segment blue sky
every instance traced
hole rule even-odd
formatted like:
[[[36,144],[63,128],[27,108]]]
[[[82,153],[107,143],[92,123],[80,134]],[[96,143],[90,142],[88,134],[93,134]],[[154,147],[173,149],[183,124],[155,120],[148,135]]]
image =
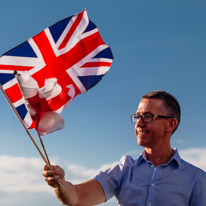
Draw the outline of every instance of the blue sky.
[[[1,19],[0,24],[1,29],[0,36],[0,55],[35,35],[45,28],[67,17],[80,12],[86,7],[90,19],[96,24],[104,41],[111,47],[114,57],[114,61],[110,70],[98,85],[84,94],[78,96],[62,114],[65,120],[65,128],[61,130],[48,135],[43,138],[48,154],[53,164],[60,164],[65,168],[68,178],[76,182],[87,179],[100,169],[112,164],[120,159],[123,154],[130,154],[137,158],[142,149],[137,145],[133,125],[130,120],[130,115],[136,111],[141,95],[149,91],[161,89],[165,90],[176,96],[182,106],[182,117],[181,124],[177,132],[172,136],[172,146],[178,148],[186,159],[197,164],[201,168],[206,170],[206,141],[205,137],[206,97],[205,89],[206,69],[206,12],[206,2],[202,0],[195,1],[189,0],[143,0],[130,0],[126,1],[108,0],[101,1],[91,0],[77,0],[73,1],[65,0],[18,0],[1,1],[0,14]],[[0,188],[1,192],[0,201],[2,206],[31,205],[30,202],[35,205],[57,205],[57,202],[50,188],[45,184],[41,174],[44,163],[40,158],[38,153],[19,122],[9,107],[1,93],[0,98],[1,115],[0,119],[1,139],[0,150]],[[112,202],[105,205],[116,205]],[[32,132],[37,141],[36,134]]]

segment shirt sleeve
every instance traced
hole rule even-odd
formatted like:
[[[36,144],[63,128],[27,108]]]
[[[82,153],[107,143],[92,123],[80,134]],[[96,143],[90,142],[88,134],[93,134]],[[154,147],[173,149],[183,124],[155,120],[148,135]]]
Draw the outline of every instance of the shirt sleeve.
[[[193,189],[192,194],[191,202],[190,206],[206,206],[206,174],[205,172],[201,172],[196,179]]]
[[[100,171],[97,175],[92,178],[96,180],[101,184],[105,194],[106,201],[108,200],[117,194],[120,183],[123,175],[125,166],[128,158],[128,156],[123,156],[120,160],[120,162],[113,167],[105,170],[104,171]]]

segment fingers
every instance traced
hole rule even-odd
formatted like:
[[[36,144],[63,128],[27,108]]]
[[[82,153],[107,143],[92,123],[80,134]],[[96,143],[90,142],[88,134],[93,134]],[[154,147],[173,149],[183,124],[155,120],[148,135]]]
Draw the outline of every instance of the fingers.
[[[52,166],[52,169],[50,169],[46,164],[44,167],[43,176],[47,177],[48,176],[58,175],[62,177],[64,177],[65,173],[63,169],[57,165],[58,166]]]
[[[65,173],[63,169],[61,167],[57,166],[52,166],[52,170],[46,165],[45,164],[43,174],[42,174],[45,178],[45,182],[46,180],[47,184],[53,187],[57,187],[61,184],[64,179]]]
[[[47,165],[45,165],[44,168],[44,170],[50,170],[49,166]]]

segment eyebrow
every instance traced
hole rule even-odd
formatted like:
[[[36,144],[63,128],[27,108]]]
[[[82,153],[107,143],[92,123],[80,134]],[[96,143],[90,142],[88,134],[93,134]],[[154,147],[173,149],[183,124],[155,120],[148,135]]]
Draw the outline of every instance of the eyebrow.
[[[137,111],[136,114],[139,115],[140,113],[144,114],[148,113],[153,114],[152,112],[148,111],[143,112],[139,111]]]

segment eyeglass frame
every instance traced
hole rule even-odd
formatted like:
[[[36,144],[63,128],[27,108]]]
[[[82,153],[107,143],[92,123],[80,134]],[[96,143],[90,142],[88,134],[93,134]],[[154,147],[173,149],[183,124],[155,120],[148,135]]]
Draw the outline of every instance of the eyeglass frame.
[[[159,118],[165,119],[174,118],[173,116],[158,115],[155,115],[149,112],[147,112],[141,115],[139,114],[135,114],[131,115],[131,119],[132,123],[135,123],[141,118],[141,119],[143,122],[143,123],[151,123],[154,119]],[[144,117],[143,119],[143,115],[145,115],[146,114],[150,114],[151,116],[151,121],[148,122],[148,121],[145,122]],[[133,121],[133,117],[135,116],[139,116],[139,118],[136,118],[137,121]]]

